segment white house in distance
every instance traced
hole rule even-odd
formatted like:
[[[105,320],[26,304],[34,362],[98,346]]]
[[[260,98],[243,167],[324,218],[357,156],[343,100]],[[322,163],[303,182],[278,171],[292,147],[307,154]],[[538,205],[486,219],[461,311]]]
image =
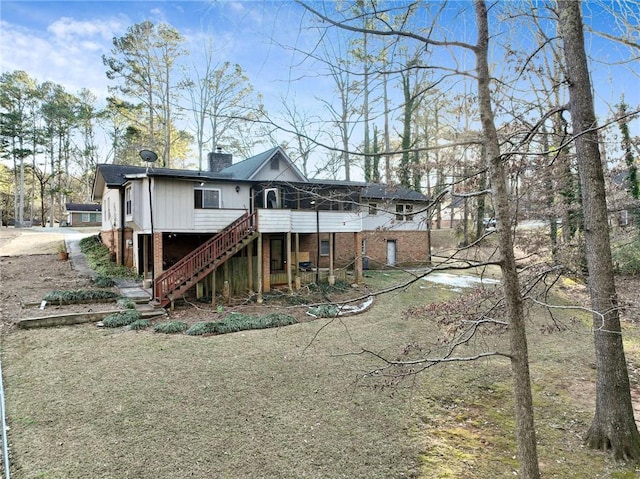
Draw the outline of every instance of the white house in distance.
[[[68,226],[82,227],[87,226],[101,226],[101,204],[71,203],[65,203],[66,217],[65,224]]]
[[[276,147],[233,165],[231,155],[219,151],[209,154],[209,171],[198,171],[106,164],[98,165],[92,198],[102,204],[102,239],[115,256],[117,262],[134,268],[154,283],[154,300],[167,305],[194,287],[205,295],[220,290],[265,292],[274,286],[286,285],[289,289],[324,278],[333,281],[346,278],[348,269],[355,283],[362,281],[363,253],[373,267],[387,264],[422,263],[428,261],[428,241],[426,215],[428,199],[419,193],[363,183],[307,179],[290,160],[282,148]]]

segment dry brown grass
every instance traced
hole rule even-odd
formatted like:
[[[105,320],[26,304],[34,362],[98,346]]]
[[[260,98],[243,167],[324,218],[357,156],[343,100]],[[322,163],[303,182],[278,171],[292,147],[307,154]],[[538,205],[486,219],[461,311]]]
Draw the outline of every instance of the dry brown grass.
[[[512,477],[516,468],[509,363],[499,359],[435,368],[393,387],[383,377],[359,378],[382,364],[369,356],[347,354],[365,348],[395,357],[410,343],[431,344],[442,332],[431,316],[409,317],[402,313],[421,302],[449,297],[452,293],[419,283],[379,298],[370,312],[340,320],[318,320],[275,330],[249,331],[221,336],[197,337],[99,329],[89,326],[27,331],[13,330],[3,338],[2,348],[14,474],[17,479],[90,478],[373,478],[478,479]],[[580,439],[591,419],[594,375],[592,339],[585,314],[561,310],[555,318],[567,328],[549,334],[550,316],[532,309],[529,319],[532,370],[541,467],[545,478],[633,478],[640,470],[614,464],[604,455],[583,449]],[[640,336],[635,325],[626,324],[629,362],[640,364]],[[495,334],[470,345],[467,349],[504,347],[505,335]],[[578,294],[573,288],[562,294]]]

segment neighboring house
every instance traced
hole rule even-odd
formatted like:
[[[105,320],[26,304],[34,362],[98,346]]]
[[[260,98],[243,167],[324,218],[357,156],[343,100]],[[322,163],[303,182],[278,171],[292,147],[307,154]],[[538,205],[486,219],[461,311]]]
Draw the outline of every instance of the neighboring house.
[[[88,226],[102,226],[101,204],[95,204],[65,203],[66,217],[66,226],[73,226],[77,227]]]
[[[400,265],[423,264],[430,261],[430,251],[429,224],[430,206],[429,199],[421,193],[398,186],[391,186],[380,184],[369,184],[363,189],[361,194],[363,210],[363,238],[362,253],[365,258],[364,268],[378,268],[384,265]]]
[[[634,209],[639,208],[636,201],[634,201],[628,190],[629,186],[627,177],[628,173],[626,171],[613,174],[608,180],[607,201],[607,205],[609,217],[609,222],[610,226],[619,227],[629,227],[634,225]]]
[[[363,183],[308,179],[295,167],[281,147],[277,147],[233,165],[231,155],[219,151],[209,154],[209,171],[196,171],[106,164],[98,165],[93,194],[95,200],[103,202],[101,238],[113,253],[118,263],[132,266],[147,278],[154,280],[154,297],[165,306],[195,285],[198,292],[208,296],[211,291],[255,291],[261,294],[276,285],[287,285],[290,289],[315,280],[319,274],[331,281],[346,277],[346,268],[353,270],[355,283],[362,280],[362,251],[365,228],[363,219],[368,213],[360,210],[361,195],[368,187]],[[398,243],[398,256],[402,249]]]

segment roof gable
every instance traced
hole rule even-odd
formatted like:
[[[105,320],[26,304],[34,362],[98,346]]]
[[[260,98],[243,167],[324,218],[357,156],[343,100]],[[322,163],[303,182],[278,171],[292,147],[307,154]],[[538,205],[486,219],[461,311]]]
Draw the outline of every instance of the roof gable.
[[[231,175],[234,179],[243,180],[273,180],[307,182],[307,179],[293,163],[281,147],[278,146],[259,154],[234,164],[222,170],[221,173],[227,174]],[[278,167],[277,171],[271,168],[272,161],[278,162]]]

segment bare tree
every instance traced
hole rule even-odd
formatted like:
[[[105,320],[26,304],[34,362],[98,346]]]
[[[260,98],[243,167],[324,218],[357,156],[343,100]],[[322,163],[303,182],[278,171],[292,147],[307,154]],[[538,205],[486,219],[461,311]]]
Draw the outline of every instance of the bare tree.
[[[509,357],[511,362],[514,385],[516,429],[520,467],[520,478],[525,479],[536,479],[540,477],[537,458],[536,438],[534,424],[527,344],[522,295],[520,289],[517,266],[515,258],[511,225],[514,213],[511,206],[504,163],[494,117],[490,84],[491,78],[489,67],[489,26],[486,3],[481,0],[475,0],[474,5],[477,28],[477,42],[473,44],[461,41],[435,40],[412,31],[397,29],[387,23],[384,30],[365,29],[368,33],[398,37],[412,38],[429,47],[451,47],[460,48],[472,53],[476,59],[475,78],[477,82],[478,99],[487,165],[492,187],[492,196],[498,222],[498,232],[505,307],[505,315],[509,323],[510,345]],[[363,29],[345,22],[336,21],[309,6],[304,6],[324,21],[343,29],[362,32]]]
[[[570,100],[570,109],[578,163],[584,213],[584,229],[589,290],[592,303],[597,375],[595,416],[586,437],[586,442],[591,448],[610,450],[617,459],[640,461],[640,435],[634,420],[629,381],[623,345],[610,245],[603,166],[601,161],[594,106],[585,48],[580,2],[561,0],[558,4],[558,25],[563,41]]]
[[[240,152],[243,144],[237,139],[244,136],[252,118],[261,111],[261,98],[255,95],[251,83],[240,65],[227,62],[215,62],[215,47],[210,43],[204,46],[204,60],[202,72],[196,67],[181,81],[189,98],[190,105],[188,109],[192,116],[198,155],[198,168],[202,170],[205,150],[214,151],[216,147],[224,145],[227,149]]]

